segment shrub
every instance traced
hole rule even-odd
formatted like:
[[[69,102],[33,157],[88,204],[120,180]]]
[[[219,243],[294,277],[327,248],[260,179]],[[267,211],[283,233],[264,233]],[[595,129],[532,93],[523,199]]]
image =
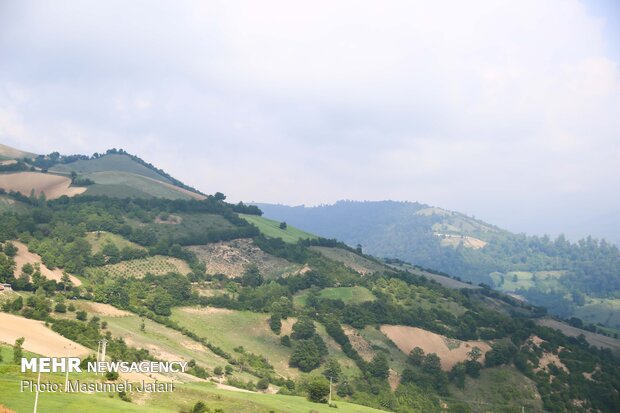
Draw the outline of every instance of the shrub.
[[[325,377],[321,376],[315,376],[309,380],[306,386],[307,388],[307,399],[312,402],[319,403],[326,403],[330,390],[330,386],[329,382]]]

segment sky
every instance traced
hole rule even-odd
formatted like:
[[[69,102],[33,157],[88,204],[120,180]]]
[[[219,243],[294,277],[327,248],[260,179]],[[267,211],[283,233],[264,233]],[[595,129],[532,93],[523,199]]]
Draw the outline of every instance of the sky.
[[[516,232],[557,235],[561,232],[574,239],[590,234],[620,243],[620,4],[613,0],[594,0],[346,1],[108,1],[104,2],[0,0],[0,143],[39,153],[93,153],[116,147],[138,155],[205,193],[223,192],[232,200],[314,205],[345,199],[417,201],[466,213]]]

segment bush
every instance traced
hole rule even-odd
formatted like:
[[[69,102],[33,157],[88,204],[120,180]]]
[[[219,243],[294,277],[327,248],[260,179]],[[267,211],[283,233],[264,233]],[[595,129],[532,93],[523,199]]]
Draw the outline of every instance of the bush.
[[[274,314],[270,316],[269,323],[271,329],[275,334],[279,335],[281,331],[282,323],[279,315]]]
[[[57,303],[55,306],[54,311],[58,313],[66,313],[67,309],[65,304],[63,303]]]
[[[326,403],[330,390],[330,386],[329,382],[325,377],[321,376],[315,376],[309,380],[306,386],[307,388],[307,399],[312,402],[319,403]]]
[[[266,378],[262,378],[257,382],[256,387],[259,390],[264,390],[268,389],[269,385],[269,380]]]
[[[86,321],[87,319],[87,313],[85,312],[86,311],[80,310],[76,312],[76,319],[82,321]]]
[[[118,379],[119,375],[118,372],[114,371],[107,371],[105,375],[106,379],[110,381],[114,381]]]

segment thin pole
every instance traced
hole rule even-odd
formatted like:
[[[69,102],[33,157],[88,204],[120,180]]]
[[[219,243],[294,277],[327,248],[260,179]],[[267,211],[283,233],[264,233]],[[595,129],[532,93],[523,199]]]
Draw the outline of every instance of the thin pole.
[[[330,383],[329,394],[329,398],[328,405],[331,405],[332,395],[332,378],[330,375]]]
[[[34,413],[38,412],[37,411],[38,400],[39,394],[40,380],[41,376],[41,372],[39,370],[38,375],[37,386],[35,398],[34,409]]]
[[[105,362],[105,357],[106,351],[107,341],[106,339],[102,339],[101,359],[101,361]],[[102,375],[104,374],[102,371]]]
[[[65,366],[66,370],[65,387],[65,392],[69,391],[68,390],[69,380],[69,370],[68,365],[69,367],[69,361],[71,357],[71,344],[69,344],[68,347],[68,354],[67,363]]]

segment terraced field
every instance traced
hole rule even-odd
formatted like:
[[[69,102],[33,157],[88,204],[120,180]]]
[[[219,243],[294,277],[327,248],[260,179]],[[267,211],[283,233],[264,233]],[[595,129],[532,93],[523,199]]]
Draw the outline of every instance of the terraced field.
[[[191,272],[189,265],[184,261],[177,258],[158,255],[146,258],[124,261],[119,263],[105,266],[100,268],[114,276],[135,277],[139,278],[144,276],[148,273],[155,275],[163,275],[172,272],[176,272],[185,275]]]

